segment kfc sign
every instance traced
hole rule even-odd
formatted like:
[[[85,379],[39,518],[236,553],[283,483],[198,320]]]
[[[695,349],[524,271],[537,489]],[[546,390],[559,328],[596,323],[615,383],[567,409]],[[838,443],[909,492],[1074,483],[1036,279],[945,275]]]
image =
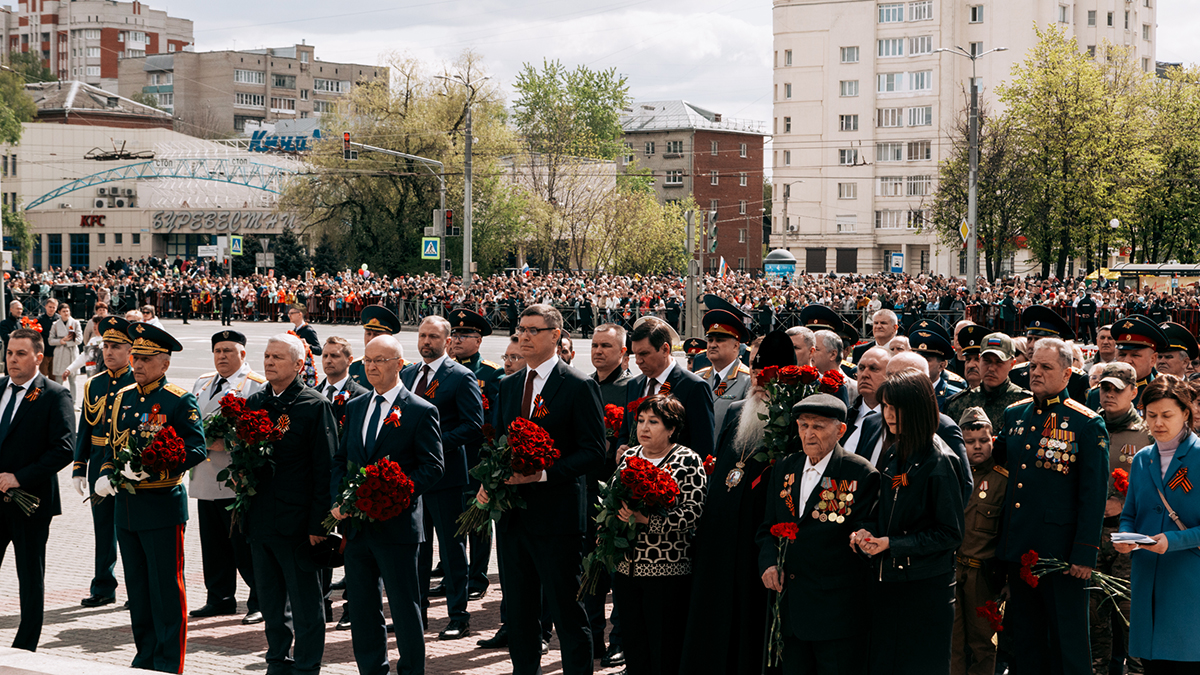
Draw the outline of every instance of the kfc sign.
[[[82,227],[105,227],[105,215],[82,215],[80,225]]]

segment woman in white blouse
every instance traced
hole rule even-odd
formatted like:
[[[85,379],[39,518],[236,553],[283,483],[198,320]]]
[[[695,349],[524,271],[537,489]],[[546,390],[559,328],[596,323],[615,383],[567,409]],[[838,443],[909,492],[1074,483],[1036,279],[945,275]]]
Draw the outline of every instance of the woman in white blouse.
[[[82,338],[82,329],[78,321],[71,317],[70,305],[64,302],[59,305],[58,312],[59,320],[52,322],[48,341],[51,346],[55,347],[51,371],[53,378],[58,379],[60,373],[67,371],[70,365],[79,355],[79,348]],[[70,373],[67,378],[73,401],[76,396],[76,373]]]

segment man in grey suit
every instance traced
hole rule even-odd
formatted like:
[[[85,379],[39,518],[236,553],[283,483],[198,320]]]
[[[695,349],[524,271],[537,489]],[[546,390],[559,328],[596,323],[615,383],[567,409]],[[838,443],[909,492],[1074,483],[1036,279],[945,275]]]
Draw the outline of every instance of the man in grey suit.
[[[751,380],[750,369],[738,359],[741,345],[752,340],[752,335],[741,320],[731,312],[723,309],[707,311],[703,318],[707,342],[707,355],[711,365],[696,371],[696,375],[707,382],[714,392],[713,410],[716,430],[721,429],[726,412],[733,403],[744,399],[750,388]]]

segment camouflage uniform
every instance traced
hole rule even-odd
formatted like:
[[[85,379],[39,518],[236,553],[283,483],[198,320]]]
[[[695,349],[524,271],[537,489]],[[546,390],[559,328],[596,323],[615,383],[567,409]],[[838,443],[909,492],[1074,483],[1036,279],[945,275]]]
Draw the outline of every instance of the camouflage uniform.
[[[1017,386],[1010,380],[1006,380],[1001,386],[992,391],[985,391],[982,384],[976,387],[952,396],[947,400],[943,412],[953,420],[959,420],[966,409],[972,407],[980,407],[984,409],[995,431],[1003,427],[1004,417],[1004,411],[1012,404],[1031,396],[1030,392]]]

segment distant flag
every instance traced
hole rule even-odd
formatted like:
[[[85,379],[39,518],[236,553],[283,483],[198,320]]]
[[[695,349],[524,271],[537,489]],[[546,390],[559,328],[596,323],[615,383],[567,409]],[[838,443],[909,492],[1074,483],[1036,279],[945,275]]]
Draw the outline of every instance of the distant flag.
[[[520,272],[525,275],[529,274],[531,270],[531,269],[527,262],[521,269]]]
[[[724,277],[729,273],[729,269],[722,255],[719,264],[719,276]]]

